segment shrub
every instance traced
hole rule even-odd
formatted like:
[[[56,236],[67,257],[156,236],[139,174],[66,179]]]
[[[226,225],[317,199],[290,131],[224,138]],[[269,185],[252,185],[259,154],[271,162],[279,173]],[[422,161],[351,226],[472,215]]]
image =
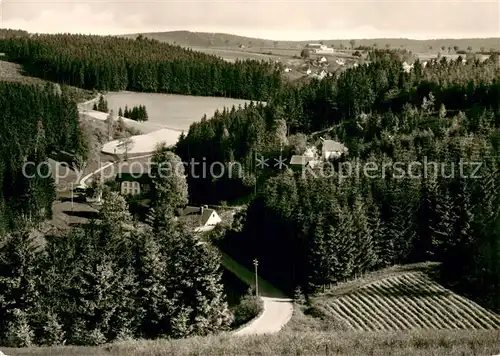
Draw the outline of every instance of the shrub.
[[[245,295],[242,299],[238,305],[234,308],[233,312],[234,316],[234,320],[232,326],[236,328],[248,322],[254,318],[259,315],[263,308],[262,301],[259,297],[254,296],[250,295]]]
[[[28,347],[32,345],[34,334],[30,327],[26,313],[22,310],[18,309],[14,309],[12,312],[12,318],[7,324],[7,329],[5,334],[6,344],[11,347]]]

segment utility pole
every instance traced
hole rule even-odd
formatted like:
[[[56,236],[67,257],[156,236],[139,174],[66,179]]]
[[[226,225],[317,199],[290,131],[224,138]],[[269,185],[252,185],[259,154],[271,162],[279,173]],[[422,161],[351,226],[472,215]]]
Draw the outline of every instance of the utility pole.
[[[255,291],[257,298],[259,294],[258,291],[258,261],[259,260],[255,259],[253,261],[255,269]]]

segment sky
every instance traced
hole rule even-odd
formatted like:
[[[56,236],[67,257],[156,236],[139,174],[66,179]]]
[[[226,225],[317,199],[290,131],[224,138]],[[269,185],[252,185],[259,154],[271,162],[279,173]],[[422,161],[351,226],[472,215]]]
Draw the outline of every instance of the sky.
[[[180,30],[230,33],[245,36],[276,40],[301,40],[383,38],[407,38],[422,39],[447,38],[500,37],[500,0],[478,1],[470,0],[454,1],[432,0],[410,1],[406,0],[394,1],[340,1],[248,0],[244,1],[210,0],[148,0],[136,1],[126,0],[89,0],[85,1],[71,0],[0,0],[0,27],[19,29],[41,33],[123,34]]]

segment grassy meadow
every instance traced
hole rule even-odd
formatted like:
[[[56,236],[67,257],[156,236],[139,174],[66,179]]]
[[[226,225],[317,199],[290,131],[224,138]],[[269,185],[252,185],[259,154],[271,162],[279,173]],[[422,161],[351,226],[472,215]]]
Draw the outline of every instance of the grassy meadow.
[[[500,353],[500,331],[413,331],[411,332],[283,332],[271,335],[241,337],[237,339],[229,335],[224,335],[205,337],[196,337],[179,340],[127,341],[95,347],[41,347],[21,349],[4,349],[4,354],[12,356],[158,356],[162,355],[183,356],[243,356],[247,355],[274,356],[316,355],[321,356],[345,355],[354,356],[387,356],[391,355],[406,356],[490,355]]]
[[[117,112],[120,107],[124,109],[127,105],[130,109],[134,106],[142,105],[146,106],[148,117],[148,121],[139,123],[143,126],[150,126],[154,130],[165,128],[176,130],[182,130],[187,132],[191,124],[200,120],[205,114],[209,119],[217,109],[222,111],[224,107],[229,108],[233,106],[243,105],[250,101],[245,100],[216,97],[203,97],[179,95],[150,93],[122,92],[110,92],[105,95],[109,108]]]

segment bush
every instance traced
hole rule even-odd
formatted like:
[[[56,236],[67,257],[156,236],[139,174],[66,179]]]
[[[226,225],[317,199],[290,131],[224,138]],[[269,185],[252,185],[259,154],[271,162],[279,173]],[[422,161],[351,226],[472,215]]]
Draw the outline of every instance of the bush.
[[[12,316],[11,320],[7,324],[7,329],[5,334],[6,344],[10,347],[28,347],[32,345],[34,334],[30,327],[26,313],[22,310],[18,309],[14,309],[12,312]]]
[[[234,320],[232,326],[234,329],[248,322],[254,318],[259,315],[263,308],[262,300],[258,297],[250,295],[245,295],[242,299],[238,305],[234,308],[233,312],[234,316]]]

